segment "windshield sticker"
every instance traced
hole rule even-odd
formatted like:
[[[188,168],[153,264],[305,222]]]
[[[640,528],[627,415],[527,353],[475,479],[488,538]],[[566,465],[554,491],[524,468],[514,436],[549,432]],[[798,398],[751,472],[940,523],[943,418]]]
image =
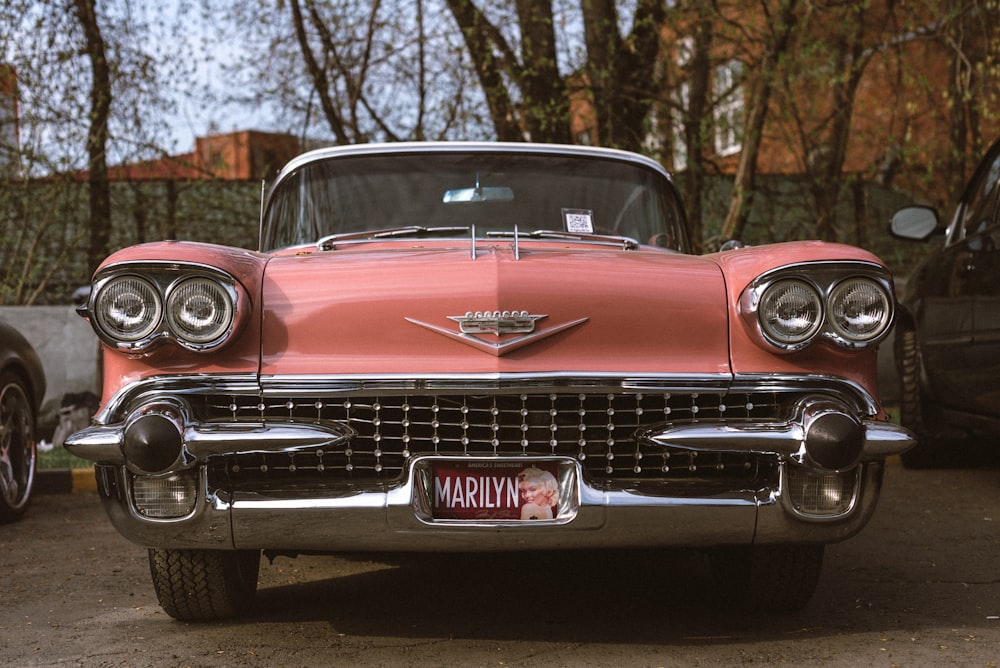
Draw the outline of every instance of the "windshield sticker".
[[[563,209],[562,211],[564,222],[564,228],[566,232],[581,234],[594,234],[593,210],[575,209]]]

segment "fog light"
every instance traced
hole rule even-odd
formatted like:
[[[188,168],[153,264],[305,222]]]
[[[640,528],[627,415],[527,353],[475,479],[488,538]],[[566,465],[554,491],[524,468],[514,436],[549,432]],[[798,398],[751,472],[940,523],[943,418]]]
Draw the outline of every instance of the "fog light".
[[[788,494],[793,508],[803,515],[826,517],[839,516],[849,511],[854,503],[859,478],[857,470],[840,473],[818,473],[790,465],[787,469]]]
[[[197,500],[197,470],[164,476],[136,476],[132,483],[134,503],[137,511],[144,516],[152,518],[179,518],[190,514],[194,510]]]

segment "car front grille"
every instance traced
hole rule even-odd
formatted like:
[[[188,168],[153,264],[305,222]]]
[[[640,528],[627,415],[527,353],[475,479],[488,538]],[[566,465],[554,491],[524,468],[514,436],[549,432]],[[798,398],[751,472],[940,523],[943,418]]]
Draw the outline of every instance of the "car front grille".
[[[235,488],[317,484],[326,481],[395,484],[402,480],[407,459],[424,455],[517,457],[522,456],[567,456],[579,461],[589,484],[610,486],[647,482],[704,483],[749,486],[763,478],[772,479],[776,464],[772,458],[742,453],[708,453],[669,448],[639,440],[637,435],[666,422],[730,421],[737,422],[785,419],[790,399],[779,392],[754,392],[550,393],[534,393],[336,396],[264,398],[208,396],[194,406],[199,419],[209,422],[262,421],[266,422],[333,423],[349,425],[357,434],[343,445],[293,453],[251,453],[228,456],[212,463],[213,471],[226,477]]]

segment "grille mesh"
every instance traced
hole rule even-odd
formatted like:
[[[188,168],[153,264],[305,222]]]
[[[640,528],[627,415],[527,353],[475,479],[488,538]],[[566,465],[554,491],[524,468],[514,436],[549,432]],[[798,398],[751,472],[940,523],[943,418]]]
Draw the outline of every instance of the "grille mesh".
[[[398,395],[276,398],[206,397],[199,417],[210,421],[335,422],[348,424],[358,433],[347,445],[293,454],[247,454],[227,457],[224,472],[236,485],[305,481],[313,478],[391,482],[401,479],[407,458],[418,455],[563,456],[579,460],[588,479],[595,484],[631,481],[697,481],[726,479],[746,482],[771,471],[774,464],[746,454],[691,452],[638,442],[636,434],[665,422],[772,420],[783,416],[777,393],[653,393],[569,393]]]

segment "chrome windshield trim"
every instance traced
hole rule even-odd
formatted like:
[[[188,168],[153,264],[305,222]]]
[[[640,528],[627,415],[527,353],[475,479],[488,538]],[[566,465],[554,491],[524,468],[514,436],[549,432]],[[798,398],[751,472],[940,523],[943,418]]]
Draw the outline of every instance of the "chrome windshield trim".
[[[486,154],[491,153],[513,153],[547,155],[558,155],[612,159],[638,165],[657,172],[673,183],[673,178],[661,164],[647,157],[626,151],[608,148],[573,145],[508,142],[491,142],[457,141],[453,142],[422,142],[376,143],[328,147],[306,152],[293,159],[284,167],[271,185],[264,206],[265,210],[272,194],[284,179],[303,165],[340,156],[391,155],[422,153],[450,153],[473,152]]]

